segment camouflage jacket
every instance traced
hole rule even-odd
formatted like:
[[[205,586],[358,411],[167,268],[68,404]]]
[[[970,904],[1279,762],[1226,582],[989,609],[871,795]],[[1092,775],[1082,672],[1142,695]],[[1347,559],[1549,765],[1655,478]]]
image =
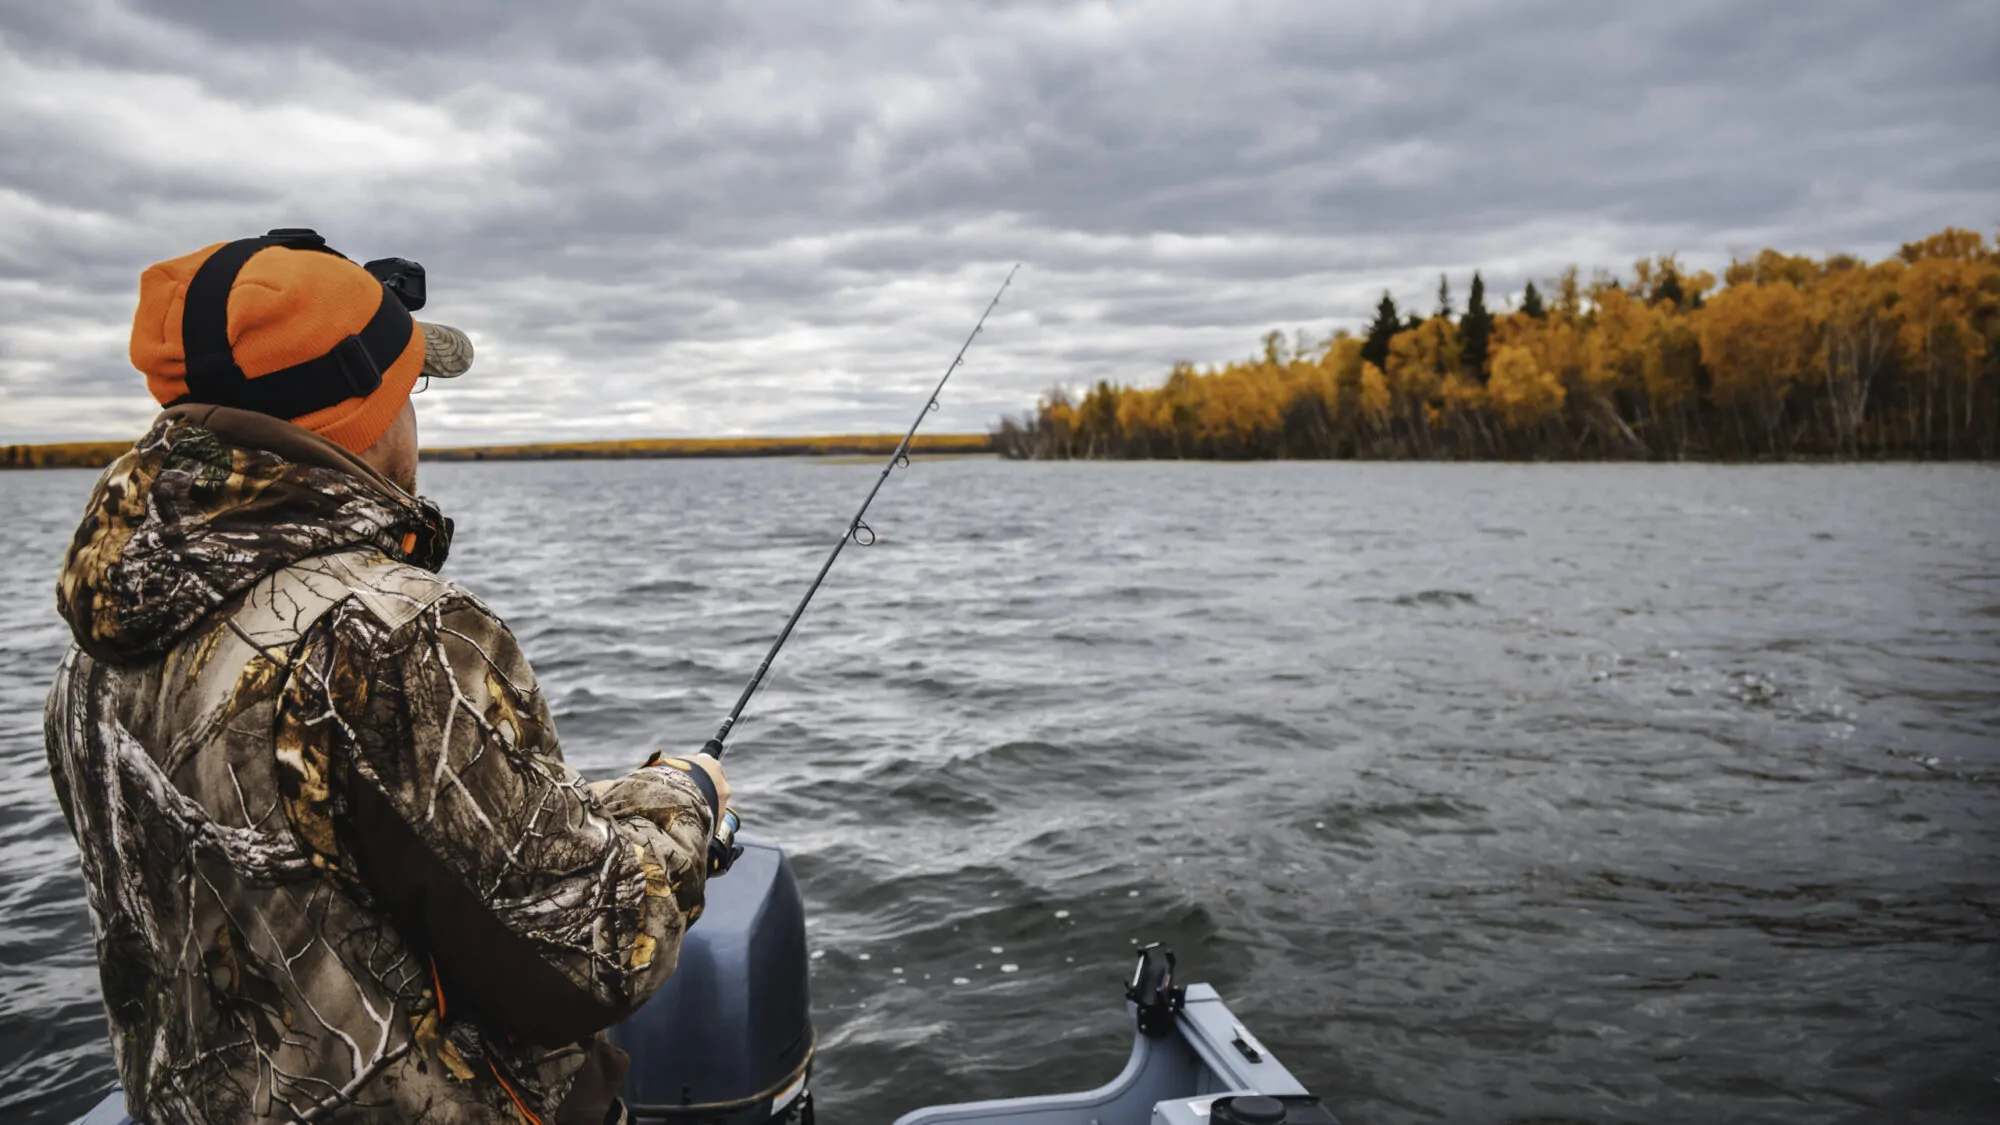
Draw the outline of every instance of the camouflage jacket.
[[[57,602],[75,637],[46,706],[47,752],[55,789],[80,850],[114,1051],[130,1115],[155,1125],[284,1121],[600,1125],[610,1111],[625,1059],[597,1033],[643,1003],[673,969],[684,928],[700,914],[714,797],[689,774],[659,767],[592,784],[565,765],[543,696],[513,636],[478,599],[438,577],[450,524],[340,449],[288,424],[220,407],[172,409],[100,479],[64,562]]]

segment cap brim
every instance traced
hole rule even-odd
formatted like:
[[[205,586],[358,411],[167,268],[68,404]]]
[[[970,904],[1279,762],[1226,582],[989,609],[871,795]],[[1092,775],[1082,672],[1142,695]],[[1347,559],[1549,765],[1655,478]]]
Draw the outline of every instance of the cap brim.
[[[468,337],[458,329],[435,323],[416,321],[425,338],[425,358],[421,374],[425,377],[438,378],[456,378],[466,373],[473,361],[474,349]]]

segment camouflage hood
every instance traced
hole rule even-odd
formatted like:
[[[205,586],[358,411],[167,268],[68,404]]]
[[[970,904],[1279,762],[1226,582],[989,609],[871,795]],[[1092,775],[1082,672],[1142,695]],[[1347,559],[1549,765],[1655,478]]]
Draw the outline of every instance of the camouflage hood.
[[[58,608],[82,650],[107,663],[126,666],[156,659],[210,614],[272,572],[299,560],[357,546],[373,546],[394,559],[437,571],[449,548],[451,524],[429,501],[411,497],[347,451],[279,419],[219,406],[173,407],[100,478],[66,555],[58,584]]]

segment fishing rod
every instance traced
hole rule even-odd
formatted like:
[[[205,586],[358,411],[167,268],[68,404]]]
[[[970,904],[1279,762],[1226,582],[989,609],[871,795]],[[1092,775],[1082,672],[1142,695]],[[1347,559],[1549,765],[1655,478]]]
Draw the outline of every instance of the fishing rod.
[[[724,756],[726,740],[844,547],[852,541],[866,547],[875,541],[874,532],[864,520],[865,513],[895,467],[909,465],[908,448],[926,416],[939,408],[938,396],[953,373],[963,363],[964,357],[1019,268],[1018,262],[1009,272],[889,458],[853,517],[849,520],[812,581],[714,737],[705,743],[701,751],[719,760]],[[709,847],[709,869],[711,876],[726,872],[741,850],[733,841],[741,821],[733,809],[723,809]]]

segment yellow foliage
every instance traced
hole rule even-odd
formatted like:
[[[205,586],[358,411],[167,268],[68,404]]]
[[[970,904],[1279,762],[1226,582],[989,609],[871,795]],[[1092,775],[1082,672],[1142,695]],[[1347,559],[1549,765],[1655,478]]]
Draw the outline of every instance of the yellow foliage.
[[[1640,382],[1657,323],[1662,314],[1629,296],[1621,288],[1610,288],[1599,293],[1596,304],[1595,330],[1589,333],[1583,344],[1583,378],[1586,385],[1599,392]]]
[[[1760,285],[1778,283],[1788,283],[1796,288],[1809,288],[1822,272],[1820,265],[1807,257],[1786,255],[1771,249],[1765,249],[1749,262],[1733,261],[1725,273],[1725,283],[1732,288],[1747,284]]]
[[[1687,318],[1662,316],[1657,319],[1645,353],[1641,376],[1644,389],[1654,407],[1665,410],[1678,409],[1695,400],[1698,392],[1698,372],[1701,364],[1700,339]]]
[[[1519,345],[1503,345],[1493,356],[1487,392],[1493,406],[1510,427],[1526,428],[1548,420],[1560,413],[1565,401],[1565,389],[1554,373],[1543,368],[1529,349]]]
[[[1923,396],[1922,426],[1927,436],[1942,428],[1947,434],[1976,430],[1980,420],[1993,414],[1993,404],[1982,404],[1981,386],[2000,337],[2000,273],[1992,256],[1971,257],[1962,252],[1952,257],[1942,253],[1920,258],[1903,273],[1897,285],[1901,363],[1911,372]],[[1947,438],[1947,450],[1952,449],[1953,438]]]
[[[1515,312],[1496,321],[1494,343],[1496,349],[1511,346],[1523,348],[1533,357],[1537,370],[1547,372],[1562,385],[1581,380],[1586,361],[1585,334],[1581,323],[1554,316],[1542,320]]]
[[[1969,374],[1986,354],[1986,341],[1976,322],[1991,319],[2000,295],[2000,286],[1993,283],[1990,264],[1939,256],[1921,259],[1904,272],[1897,287],[1901,299],[1898,308],[1902,322],[1900,336],[1910,361],[1929,371],[1954,366]]]
[[[1379,420],[1387,415],[1391,404],[1391,397],[1388,379],[1384,372],[1372,362],[1363,361],[1359,373],[1359,403],[1362,411],[1372,419]]]
[[[1439,398],[1443,411],[1447,414],[1465,414],[1475,412],[1488,405],[1488,390],[1473,378],[1461,373],[1454,373],[1446,378],[1439,391]]]
[[[1253,358],[1214,369],[1179,364],[1157,389],[1098,387],[1077,412],[1066,400],[1045,402],[1038,415],[1002,425],[994,440],[1009,455],[1158,457],[1515,456],[1701,457],[1834,456],[2000,457],[2000,257],[1977,232],[1950,229],[1903,246],[1899,257],[1872,265],[1838,253],[1819,260],[1768,249],[1729,265],[1721,291],[1710,271],[1689,269],[1671,254],[1638,260],[1626,280],[1595,270],[1586,285],[1575,266],[1537,284],[1537,298],[1465,335],[1447,314],[1412,323],[1378,322],[1369,340],[1337,332],[1314,358],[1273,331]]]
[[[1943,231],[1913,243],[1907,243],[1902,246],[1899,255],[1903,261],[1911,263],[1934,259],[1968,262],[1988,257],[1983,236],[1977,232],[1957,227],[1948,227]]]
[[[1726,402],[1746,401],[1757,395],[1779,400],[1806,375],[1816,349],[1819,326],[1806,299],[1793,282],[1784,280],[1751,285],[1734,285],[1707,302],[1694,318],[1704,361],[1713,373],[1717,397]]]
[[[1706,270],[1690,272],[1679,262],[1677,255],[1663,254],[1650,259],[1642,258],[1634,263],[1634,292],[1650,303],[1658,301],[1668,301],[1677,305],[1681,303],[1696,303],[1714,288],[1716,278]]]
[[[1431,317],[1413,329],[1396,335],[1391,342],[1386,373],[1393,392],[1413,400],[1426,401],[1437,392],[1446,378],[1457,373],[1461,366],[1459,336],[1451,322],[1443,317]]]
[[[1358,378],[1363,360],[1362,355],[1364,344],[1362,339],[1343,333],[1335,337],[1329,344],[1320,361],[1321,368],[1326,371],[1338,382]]]

